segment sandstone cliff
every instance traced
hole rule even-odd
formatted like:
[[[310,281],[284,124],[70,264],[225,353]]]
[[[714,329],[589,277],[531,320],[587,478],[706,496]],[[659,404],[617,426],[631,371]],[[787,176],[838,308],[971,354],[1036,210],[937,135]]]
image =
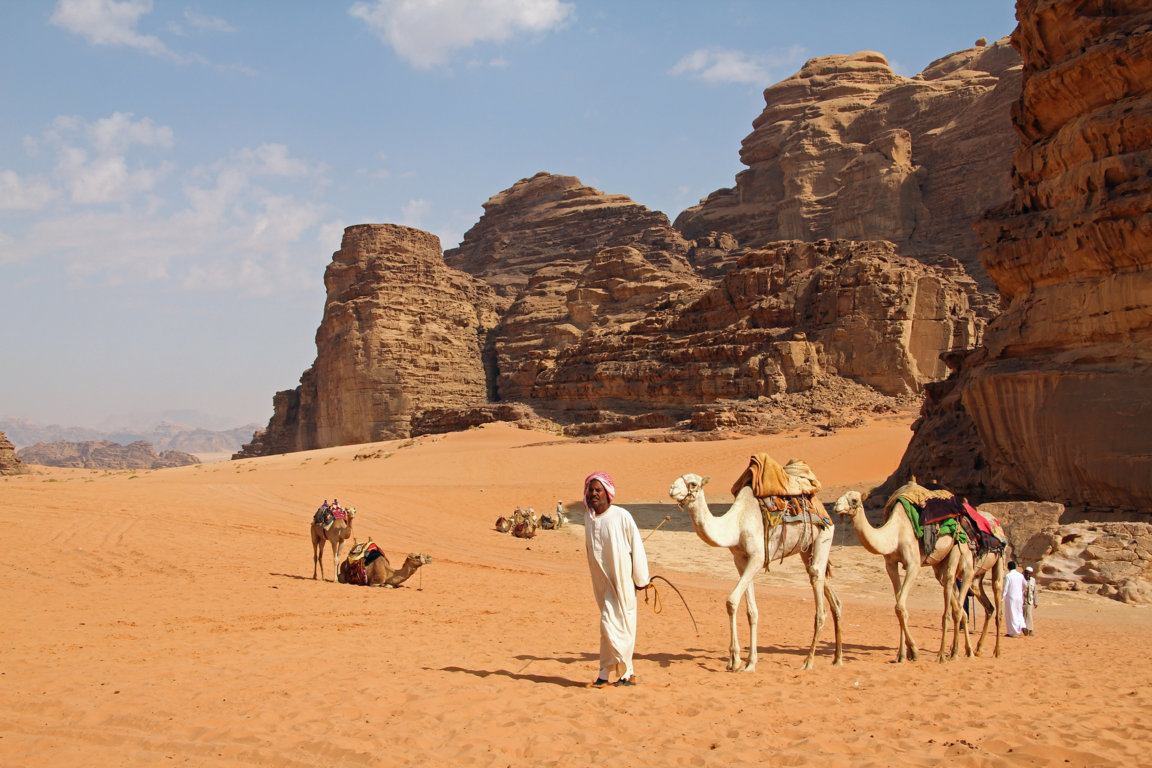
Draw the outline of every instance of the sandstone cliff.
[[[918,257],[948,254],[960,261],[985,291],[993,287],[978,258],[979,243],[970,225],[986,209],[1007,200],[1010,190],[1010,167],[1016,142],[1009,116],[1010,105],[1020,92],[1020,60],[1006,38],[988,46],[981,45],[941,58],[912,79],[895,74],[882,54],[871,52],[813,58],[797,74],[764,90],[765,108],[741,146],[740,159],[749,168],[738,175],[734,188],[718,190],[676,218],[675,227],[690,240],[712,232],[732,233],[744,249],[779,240],[814,241],[820,239],[887,240],[896,244],[901,254]]]
[[[360,225],[347,228],[342,243],[325,272],[327,297],[324,315],[316,335],[317,357],[312,367],[303,374],[299,388],[276,393],[271,423],[236,455],[262,455],[409,436],[412,414],[427,408],[469,408],[489,401],[489,385],[484,363],[487,334],[496,324],[496,296],[486,284],[445,265],[437,237],[413,228],[391,225]]]
[[[988,211],[978,227],[986,248],[981,254],[1004,299],[1005,311],[989,326],[983,347],[962,361],[951,388],[951,409],[942,409],[919,425],[902,468],[922,476],[947,430],[942,425],[972,424],[965,441],[979,448],[972,461],[982,469],[974,476],[970,466],[936,467],[939,480],[966,492],[1053,501],[1077,508],[1152,509],[1152,339],[1152,9],[1144,2],[1118,0],[1105,5],[1067,0],[1019,0],[1017,14],[1021,22],[1011,39],[1024,61],[1023,89],[1012,116],[1022,141],[1013,169],[1013,191],[1009,201]]]

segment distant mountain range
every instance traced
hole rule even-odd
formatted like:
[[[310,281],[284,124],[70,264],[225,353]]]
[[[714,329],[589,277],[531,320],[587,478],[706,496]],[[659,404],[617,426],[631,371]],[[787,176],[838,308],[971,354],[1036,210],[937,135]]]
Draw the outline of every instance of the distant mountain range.
[[[43,427],[29,419],[0,419],[0,430],[17,449],[37,444],[61,441],[76,442],[110,441],[124,446],[141,441],[149,442],[158,452],[173,450],[199,455],[206,454],[233,453],[239,451],[243,444],[251,440],[254,432],[264,427],[260,423],[255,423],[224,430],[211,430],[165,421],[160,422],[150,429],[125,429],[105,431],[82,427],[71,427],[52,424]]]

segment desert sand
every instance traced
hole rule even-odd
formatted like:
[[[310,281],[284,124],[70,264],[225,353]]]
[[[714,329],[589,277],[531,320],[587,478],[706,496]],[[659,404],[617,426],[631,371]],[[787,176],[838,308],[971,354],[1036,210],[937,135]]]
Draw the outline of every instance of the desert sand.
[[[941,592],[925,568],[910,602],[912,626],[922,653],[917,663],[894,664],[897,623],[881,559],[861,550],[849,525],[838,529],[833,582],[844,604],[845,664],[832,667],[832,622],[825,628],[813,671],[800,671],[812,628],[812,595],[795,560],[775,564],[757,579],[760,617],[759,668],[748,674],[726,672],[727,620],[723,602],[736,580],[729,553],[706,546],[666,495],[671,481],[684,471],[710,475],[713,512],[728,508],[730,486],[755,452],[806,459],[826,486],[821,500],[830,505],[843,489],[875,487],[895,468],[911,433],[905,416],[819,438],[803,433],[686,443],[579,442],[499,424],[450,435],[147,472],[47,469],[0,480],[3,601],[0,666],[0,766],[546,766],[550,765],[1099,766],[1152,764],[1146,725],[1152,712],[1152,617],[1147,610],[1081,594],[1042,592],[1034,638],[1001,638],[1001,653],[937,664]],[[664,589],[661,613],[641,602],[636,688],[589,689],[597,670],[598,618],[586,569],[580,499],[583,476],[601,468],[613,474],[619,495],[646,533],[672,515],[646,542],[651,568],[680,587],[700,630],[672,591]],[[356,508],[355,534],[376,541],[396,565],[411,551],[435,558],[399,589],[367,588],[314,580],[308,526],[319,502],[335,497]],[[525,540],[496,532],[492,523],[518,505],[551,512],[559,498],[570,509],[570,526]]]

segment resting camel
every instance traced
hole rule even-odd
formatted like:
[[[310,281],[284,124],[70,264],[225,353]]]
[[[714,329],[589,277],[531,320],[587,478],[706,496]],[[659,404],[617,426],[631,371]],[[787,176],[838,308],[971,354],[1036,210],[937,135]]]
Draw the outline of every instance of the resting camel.
[[[311,538],[314,556],[314,571],[313,578],[317,579],[317,567],[318,565],[321,580],[325,580],[322,558],[325,543],[330,544],[333,556],[334,581],[338,573],[339,554],[344,542],[352,537],[352,527],[355,509],[349,506],[346,510],[347,520],[334,519],[327,528],[321,523],[313,522],[311,526]]]
[[[387,558],[381,554],[365,566],[365,573],[368,586],[397,587],[411,577],[421,566],[432,562],[432,556],[422,553],[410,553],[403,564],[399,569],[392,569]],[[343,579],[349,561],[345,560],[341,565],[341,575]]]
[[[840,618],[842,604],[826,580],[830,572],[829,558],[834,534],[834,526],[823,527],[815,523],[783,523],[777,527],[780,533],[771,537],[769,551],[765,552],[764,522],[760,506],[750,485],[741,489],[727,512],[718,517],[711,513],[702,489],[710,478],[686,473],[672,483],[669,494],[681,508],[688,511],[698,536],[710,546],[729,548],[740,576],[735,588],[727,598],[726,605],[730,628],[728,671],[754,671],[758,659],[757,638],[758,611],[754,591],[754,578],[768,562],[799,553],[807,569],[814,595],[815,609],[814,632],[803,670],[812,668],[818,638],[826,620],[825,598],[831,611],[835,630],[835,650],[833,665],[840,665],[843,661]],[[749,653],[746,663],[741,667],[737,625],[737,614],[741,597],[745,597],[750,636]],[[813,506],[821,503],[812,495]]]
[[[948,619],[951,614],[954,623],[953,642],[949,659],[954,659],[958,652],[960,624],[964,625],[965,643],[968,655],[972,654],[967,625],[959,598],[971,583],[973,576],[973,559],[969,546],[956,543],[952,536],[939,536],[933,552],[921,556],[920,545],[908,515],[895,508],[880,528],[874,528],[866,518],[860,492],[848,491],[835,502],[834,511],[843,517],[850,517],[859,540],[867,552],[884,556],[886,571],[891,582],[896,600],[895,611],[900,625],[900,637],[896,662],[915,661],[919,652],[908,628],[906,600],[922,565],[931,566],[937,579],[943,587],[945,604],[942,619],[942,633],[938,661],[944,662]],[[955,583],[958,572],[963,583],[958,591]],[[899,574],[900,565],[905,571],[902,579]]]

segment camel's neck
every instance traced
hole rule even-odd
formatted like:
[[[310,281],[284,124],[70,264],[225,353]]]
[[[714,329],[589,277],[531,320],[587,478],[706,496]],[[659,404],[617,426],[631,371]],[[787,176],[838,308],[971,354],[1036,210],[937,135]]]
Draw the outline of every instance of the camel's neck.
[[[422,564],[418,561],[405,560],[407,561],[387,579],[386,583],[393,586],[401,584],[409,578],[419,569]]]
[[[702,489],[686,507],[698,536],[710,546],[719,547],[732,547],[739,543],[738,501],[734,503],[722,516],[712,515]]]
[[[863,508],[858,506],[852,515],[852,522],[858,538],[864,548],[870,553],[886,556],[895,552],[899,548],[901,526],[897,514],[900,510],[895,510],[880,528],[875,528],[868,521]]]

